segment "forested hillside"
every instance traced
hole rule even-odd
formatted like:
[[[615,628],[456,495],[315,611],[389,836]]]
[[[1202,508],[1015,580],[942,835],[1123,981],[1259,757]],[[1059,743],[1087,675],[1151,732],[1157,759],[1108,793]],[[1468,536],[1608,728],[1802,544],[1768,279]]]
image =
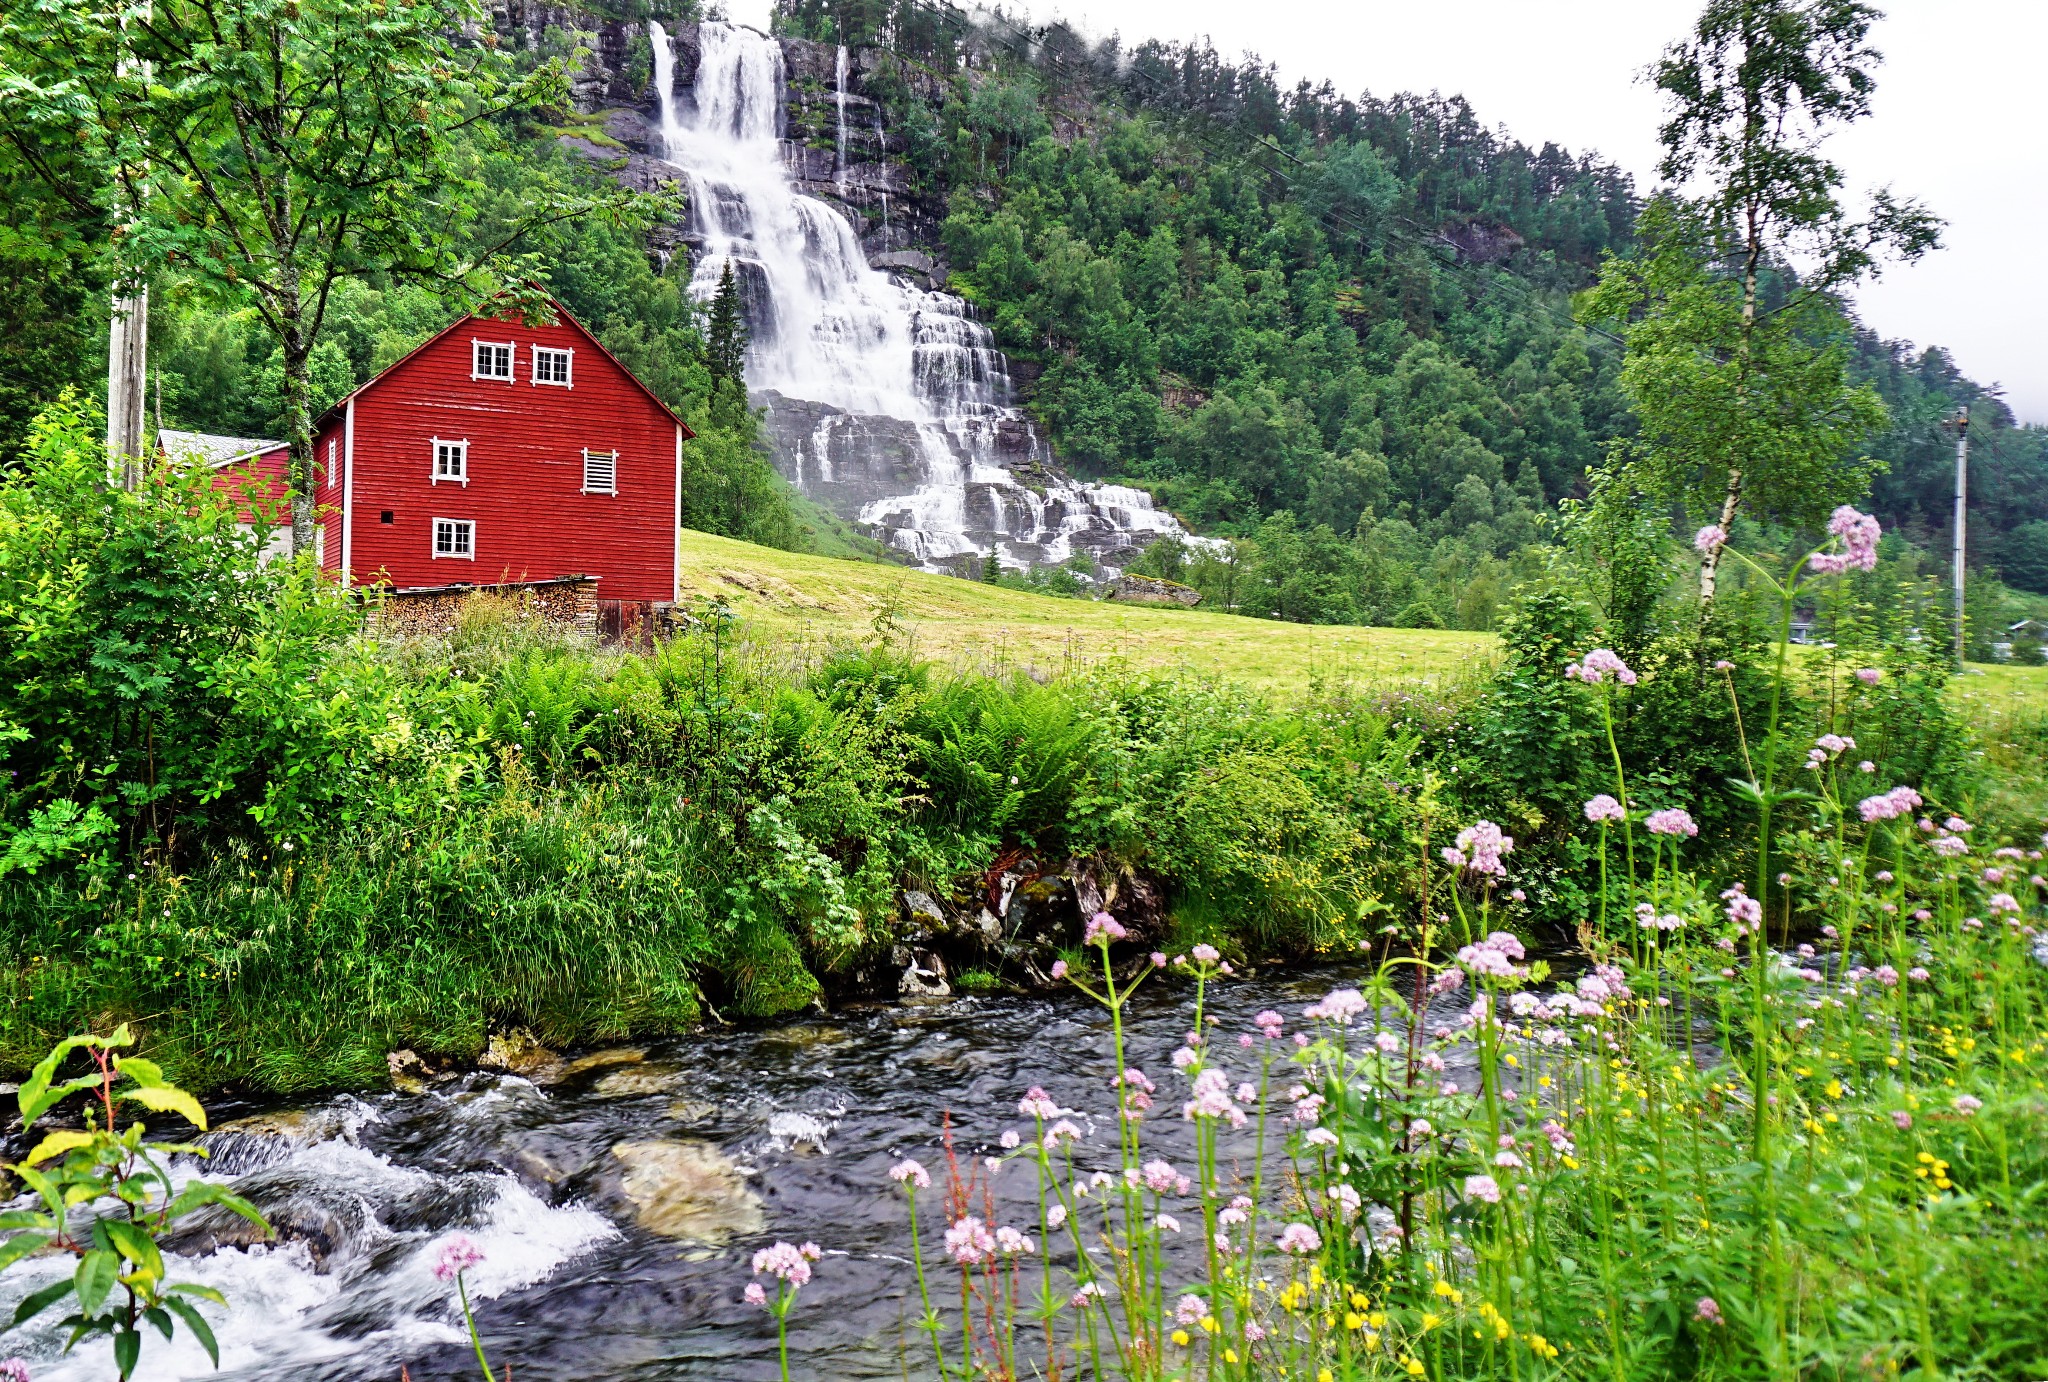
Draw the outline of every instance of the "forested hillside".
[[[1218,603],[1291,619],[1490,627],[1507,590],[1558,536],[1557,506],[1634,421],[1618,386],[1619,340],[1574,321],[1573,302],[1607,255],[1630,253],[1640,189],[1594,154],[1520,143],[1457,97],[1341,95],[1333,85],[1283,87],[1271,69],[1185,44],[1120,45],[923,4],[796,0],[777,10],[781,33],[851,48],[907,196],[896,214],[993,326],[1061,458],[1080,475],[1144,484],[1198,532],[1239,539],[1234,561],[1162,549],[1145,566],[1202,585]],[[713,416],[701,318],[673,232],[591,219],[537,228],[517,246],[567,305],[700,426],[691,524],[786,546],[818,541],[816,518],[751,455],[756,428],[733,408]],[[1837,343],[1890,406],[1890,427],[1866,448],[1885,464],[1871,497],[1886,526],[1938,546],[1948,517],[1952,440],[1941,423],[1968,401],[1979,438],[1974,561],[2021,587],[2048,593],[2048,430],[2022,427],[1940,350],[1887,342],[1844,315]],[[498,9],[498,39],[516,66],[557,59],[582,76],[566,109],[523,109],[464,131],[474,242],[488,243],[532,190],[609,183],[628,151],[604,133],[603,106],[650,103],[645,14],[506,7]],[[0,188],[13,212],[0,232],[0,268],[16,286],[0,305],[0,450],[13,451],[35,409],[67,385],[93,389],[105,354],[104,224],[49,193],[28,161],[0,148]],[[152,408],[166,425],[281,436],[279,357],[245,306],[204,293],[170,266],[157,281]],[[456,310],[441,286],[370,276],[339,291],[311,367],[318,394],[332,399],[402,353]]]

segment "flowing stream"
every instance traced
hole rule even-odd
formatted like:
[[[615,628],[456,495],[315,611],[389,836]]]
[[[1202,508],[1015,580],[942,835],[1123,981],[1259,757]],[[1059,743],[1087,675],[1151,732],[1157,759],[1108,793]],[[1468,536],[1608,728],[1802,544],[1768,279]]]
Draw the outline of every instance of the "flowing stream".
[[[925,1227],[941,1217],[941,1115],[952,1112],[962,1154],[994,1153],[1024,1091],[1040,1083],[1085,1126],[1084,1165],[1116,1164],[1107,1084],[1114,1066],[1108,1015],[1079,997],[981,996],[922,1006],[873,1005],[779,1026],[736,1029],[590,1056],[523,1077],[475,1072],[405,1093],[348,1096],[294,1108],[238,1109],[220,1105],[208,1174],[233,1180],[283,1231],[280,1245],[239,1246],[233,1234],[187,1234],[171,1275],[218,1286],[233,1302],[228,1313],[207,1306],[225,1350],[219,1374],[188,1339],[172,1350],[151,1336],[140,1375],[154,1382],[335,1382],[398,1378],[402,1363],[417,1382],[478,1376],[449,1289],[430,1274],[439,1243],[452,1232],[468,1233],[487,1255],[469,1283],[491,1359],[511,1363],[516,1382],[730,1382],[775,1376],[772,1322],[740,1300],[752,1250],[774,1240],[816,1241],[827,1251],[794,1316],[793,1375],[832,1378],[928,1377],[902,1200],[885,1177],[895,1159],[914,1155],[934,1172]],[[1187,1166],[1188,1126],[1178,1115],[1185,1088],[1167,1060],[1189,1025],[1192,991],[1154,980],[1140,993],[1127,1051],[1160,1085],[1146,1147]],[[1224,1057],[1236,1078],[1257,1074],[1234,1040],[1261,1008],[1278,1008],[1297,1027],[1302,1006],[1361,974],[1332,969],[1262,977],[1210,990]],[[27,1354],[38,1382],[110,1382],[104,1343],[59,1361],[60,1337],[51,1325],[14,1334],[1,1351]],[[1037,1219],[1030,1169],[1013,1164],[994,1180],[999,1220],[1030,1226]],[[0,1311],[65,1269],[57,1260],[31,1260],[0,1276]],[[1432,1020],[1453,1022],[1462,1005],[1448,1004]]]
[[[1160,535],[1185,532],[1140,489],[1077,483],[1058,468],[1043,437],[1017,407],[1006,360],[961,297],[918,288],[873,268],[848,217],[795,186],[783,133],[786,76],[782,44],[753,29],[709,21],[698,26],[699,64],[693,89],[676,91],[674,37],[650,23],[662,151],[687,178],[691,203],[688,237],[697,251],[691,292],[708,299],[729,263],[742,290],[750,333],[747,375],[757,402],[765,404],[777,465],[803,492],[933,569],[992,552],[1011,568],[1060,562],[1081,551],[1113,563]],[[849,54],[836,54],[834,184],[843,190],[849,177],[847,123]]]

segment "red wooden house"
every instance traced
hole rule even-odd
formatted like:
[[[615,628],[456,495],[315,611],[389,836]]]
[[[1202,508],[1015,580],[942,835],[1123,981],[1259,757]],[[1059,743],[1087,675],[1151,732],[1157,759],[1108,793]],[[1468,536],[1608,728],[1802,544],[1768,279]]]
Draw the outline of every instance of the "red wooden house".
[[[213,489],[235,499],[239,524],[252,531],[260,524],[266,529],[265,559],[289,553],[290,545],[287,509],[288,443],[256,438],[239,438],[162,428],[158,435],[158,447],[172,463],[211,468]],[[286,527],[275,526],[278,518],[286,518]]]
[[[471,316],[458,321],[344,397],[315,422],[316,503],[322,518],[322,562],[347,585],[387,584],[397,589],[550,580],[570,575],[594,576],[603,602],[665,602],[677,599],[683,443],[693,435],[687,426],[557,303],[553,325]]]

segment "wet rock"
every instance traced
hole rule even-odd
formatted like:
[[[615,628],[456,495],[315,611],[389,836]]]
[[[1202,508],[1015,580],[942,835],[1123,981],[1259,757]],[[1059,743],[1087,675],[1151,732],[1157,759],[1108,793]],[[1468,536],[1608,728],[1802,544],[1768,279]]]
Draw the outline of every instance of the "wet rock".
[[[596,1097],[605,1099],[639,1097],[673,1092],[684,1080],[684,1072],[674,1065],[649,1063],[614,1070],[602,1077],[592,1086],[591,1093]]]
[[[564,1078],[573,1077],[592,1070],[627,1064],[636,1064],[646,1060],[645,1048],[614,1048],[591,1053],[567,1062],[563,1070]]]
[[[904,970],[899,981],[899,995],[905,1002],[926,1002],[950,998],[951,990],[946,978],[944,962],[937,954],[930,952],[917,952]]]
[[[903,895],[904,908],[913,924],[929,927],[944,927],[947,919],[938,902],[927,893],[916,890],[906,890]]]
[[[295,1151],[315,1143],[351,1137],[353,1129],[343,1111],[333,1105],[316,1108],[274,1111],[237,1119],[221,1124],[196,1139],[197,1144],[207,1149],[206,1169],[222,1175],[240,1175],[284,1161]]]
[[[684,1123],[696,1125],[716,1122],[720,1115],[720,1108],[716,1103],[703,1100],[683,1098],[671,1101],[666,1111],[668,1117]]]
[[[610,1149],[616,1177],[615,1194],[628,1208],[637,1225],[660,1236],[716,1245],[761,1232],[765,1224],[761,1201],[746,1184],[743,1173],[712,1144],[696,1141],[662,1141],[621,1142]]]
[[[528,1078],[538,1085],[558,1082],[565,1074],[566,1064],[560,1055],[542,1045],[527,1029],[516,1029],[510,1032],[494,1034],[477,1062],[481,1069],[496,1070]]]
[[[387,1066],[394,1089],[407,1094],[417,1094],[424,1091],[429,1072],[422,1058],[415,1052],[409,1049],[401,1049],[387,1054]]]

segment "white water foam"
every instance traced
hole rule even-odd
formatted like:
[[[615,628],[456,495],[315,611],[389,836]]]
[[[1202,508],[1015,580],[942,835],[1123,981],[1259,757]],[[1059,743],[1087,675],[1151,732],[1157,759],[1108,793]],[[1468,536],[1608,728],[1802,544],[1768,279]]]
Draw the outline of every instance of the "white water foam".
[[[171,1279],[215,1287],[229,1299],[229,1309],[198,1301],[223,1350],[218,1373],[193,1335],[181,1327],[172,1343],[146,1329],[139,1376],[155,1382],[196,1382],[244,1375],[287,1376],[297,1367],[339,1358],[359,1359],[365,1376],[395,1373],[398,1363],[427,1346],[465,1339],[452,1287],[433,1278],[432,1266],[447,1233],[387,1228],[378,1216],[407,1200],[447,1189],[454,1178],[400,1166],[345,1140],[313,1143],[263,1171],[266,1177],[286,1173],[362,1210],[361,1228],[321,1264],[304,1242],[221,1248],[199,1255],[167,1255]],[[465,1276],[472,1301],[491,1299],[544,1280],[563,1264],[620,1232],[608,1219],[583,1206],[550,1207],[509,1174],[480,1174],[485,1204],[477,1221],[459,1228],[481,1248],[485,1260]],[[25,1357],[37,1382],[114,1382],[118,1375],[105,1339],[90,1340],[66,1357],[59,1307],[9,1337],[5,1350]],[[0,1314],[10,1315],[20,1298],[68,1274],[72,1258],[25,1261],[0,1279]],[[348,1323],[346,1331],[328,1329],[329,1318]]]

